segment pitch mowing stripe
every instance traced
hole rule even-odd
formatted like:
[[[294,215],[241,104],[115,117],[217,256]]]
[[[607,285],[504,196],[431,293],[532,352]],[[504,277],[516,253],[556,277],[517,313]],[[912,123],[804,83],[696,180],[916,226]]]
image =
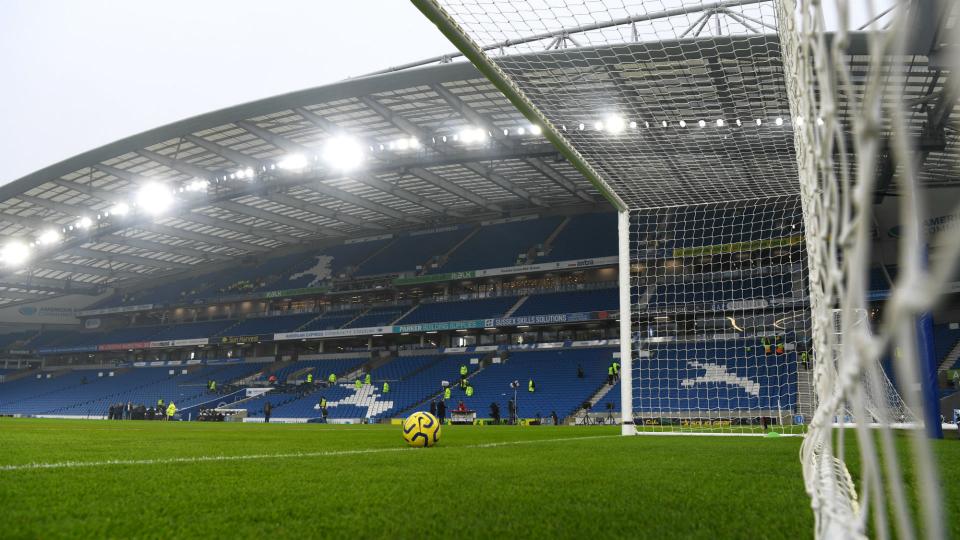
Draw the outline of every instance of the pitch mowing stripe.
[[[0,465],[0,473],[30,470],[43,470],[138,465],[188,464],[194,463],[215,462],[250,461],[254,460],[329,457],[416,451],[414,447],[398,447],[396,448],[381,448],[352,450],[240,455],[201,456],[153,459],[86,461],[70,461],[46,463],[32,463],[16,465]],[[529,444],[610,438],[622,438],[621,434],[611,435],[572,437],[518,441],[508,441],[449,447],[453,449],[478,449]]]

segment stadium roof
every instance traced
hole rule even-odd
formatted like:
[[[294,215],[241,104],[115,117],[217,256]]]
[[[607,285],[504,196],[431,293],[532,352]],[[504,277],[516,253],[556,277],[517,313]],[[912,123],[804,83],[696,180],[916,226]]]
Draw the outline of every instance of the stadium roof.
[[[469,63],[450,63],[413,70],[365,77],[267,99],[203,115],[124,139],[46,168],[0,188],[0,236],[32,242],[51,227],[63,236],[62,241],[38,250],[28,267],[0,276],[0,304],[89,290],[93,287],[165,274],[292,246],[431,227],[560,207],[590,208],[606,204],[597,192],[571,167]],[[367,157],[358,169],[344,173],[325,162],[328,143],[349,137]],[[167,214],[149,215],[149,200],[135,207],[138,190],[145,184],[162,184],[176,191],[176,204]],[[348,143],[338,151],[349,153],[355,149]],[[307,162],[290,165],[290,157]]]
[[[606,201],[472,65],[442,57],[439,65],[387,72],[270,98],[202,115],[130,137],[52,165],[0,188],[0,238],[37,244],[27,266],[0,271],[0,305],[49,298],[68,293],[90,293],[122,283],[131,285],[230,262],[241,256],[374,235],[562,208],[579,209],[606,207]],[[723,60],[737,76],[734,81],[720,73],[705,72],[702,78],[669,89],[671,102],[679,107],[694,106],[708,118],[724,118],[726,108],[744,106],[719,98],[723,85],[743,84],[763,74],[746,71],[734,55]],[[905,65],[904,93],[918,105],[917,132],[933,111],[943,124],[952,110],[940,70],[919,56]],[[715,44],[735,39],[749,44],[756,36],[692,37],[692,48],[630,43],[611,50],[633,62],[641,49],[651,57],[649,69],[690,71],[693,50],[719,50]],[[752,151],[741,154],[743,170],[763,171],[771,159],[793,160],[790,126],[737,145]],[[599,60],[596,65],[578,65],[581,75],[593,77],[595,95],[614,95],[621,99],[662,91],[637,78],[613,77]],[[654,187],[675,177],[663,152],[670,141],[657,140],[657,156],[636,153],[637,171]],[[923,178],[930,185],[956,185],[956,151],[930,152]],[[784,91],[760,101],[770,117],[789,114]],[[697,146],[704,152],[728,153],[723,139],[700,136]],[[167,214],[148,213],[173,191],[176,201]],[[561,47],[561,37],[538,36],[538,42],[548,50]],[[364,162],[353,170],[342,170],[357,151],[364,153]],[[137,205],[138,193],[145,184],[166,189],[152,192]],[[63,237],[44,246],[40,239],[50,228]],[[854,39],[850,53],[861,60],[866,53]],[[584,109],[582,121],[588,122],[598,113]],[[952,149],[957,135],[950,130],[947,143]],[[645,170],[641,164],[654,157],[658,160]],[[676,149],[691,160],[688,146]],[[769,147],[781,155],[769,156]]]

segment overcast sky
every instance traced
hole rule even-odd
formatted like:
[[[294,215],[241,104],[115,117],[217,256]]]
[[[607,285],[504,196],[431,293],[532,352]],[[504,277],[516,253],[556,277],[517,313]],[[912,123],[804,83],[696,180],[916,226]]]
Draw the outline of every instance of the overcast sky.
[[[4,129],[0,130],[0,184],[5,184],[38,169],[115,140],[191,116],[261,98],[329,83],[396,65],[454,51],[453,47],[407,0],[167,0],[161,1],[101,0],[1,0],[0,5],[0,110]]]

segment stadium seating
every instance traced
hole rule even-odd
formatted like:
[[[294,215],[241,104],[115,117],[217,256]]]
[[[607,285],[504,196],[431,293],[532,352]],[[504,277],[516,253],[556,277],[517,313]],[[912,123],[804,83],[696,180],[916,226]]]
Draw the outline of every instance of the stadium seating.
[[[315,381],[326,381],[331,372],[339,376],[356,368],[370,359],[368,355],[354,358],[340,359],[302,360],[283,365],[269,374],[276,375],[278,380],[282,382],[286,381],[288,377],[299,371],[309,369],[314,375]],[[263,379],[267,379],[268,374],[264,373]]]
[[[795,352],[767,355],[752,342],[741,340],[722,341],[654,348],[641,365],[643,370],[637,374],[639,383],[634,392],[635,409],[641,412],[675,412],[695,410],[708,411],[775,409],[790,410],[795,406],[797,379],[797,358]]]
[[[284,332],[291,332],[297,330],[318,315],[315,313],[302,313],[300,314],[287,315],[268,317],[261,317],[249,318],[227,329],[225,335],[241,336],[246,335],[257,335]]]
[[[792,274],[778,274],[770,276],[761,276],[743,279],[734,279],[723,281],[694,281],[662,284],[657,286],[656,291],[647,302],[652,305],[663,304],[679,304],[710,303],[739,301],[758,298],[781,298],[793,295],[793,287]]]
[[[675,215],[669,217],[666,224],[670,237],[668,247],[687,247],[735,243],[756,240],[787,237],[796,234],[802,223],[802,213],[799,205],[791,205],[787,207],[776,203],[765,206],[751,206],[744,208],[733,206],[720,208],[693,207],[685,209],[678,209]],[[696,227],[683,227],[675,225],[688,222],[697,223]]]
[[[454,272],[488,268],[506,267],[516,265],[520,254],[526,254],[529,249],[544,242],[563,219],[559,216],[539,219],[482,226],[479,231],[457,248],[436,272]]]
[[[254,373],[262,368],[263,364],[236,364],[212,364],[187,368],[183,366],[116,369],[92,369],[64,372],[50,379],[25,378],[0,385],[0,413],[11,414],[50,414],[80,416],[97,416],[106,415],[109,404],[123,402],[141,403],[148,406],[155,404],[157,399],[162,398],[167,402],[173,400],[180,409],[208,400],[216,399],[216,395],[209,393],[206,387],[206,380],[215,380],[221,385]],[[190,369],[188,374],[180,374],[181,369]],[[110,371],[115,373],[114,377],[107,376]],[[171,369],[175,371],[176,375],[168,374]]]
[[[538,256],[534,262],[553,262],[585,259],[618,255],[618,248],[617,217],[615,213],[592,213],[572,217],[567,224],[552,242],[550,251],[543,256]]]
[[[228,320],[222,320],[206,321],[173,325],[162,328],[158,333],[153,336],[153,340],[174,340],[204,338],[218,335],[237,323],[239,321],[230,319]]]
[[[435,322],[466,320],[501,317],[518,301],[518,297],[497,297],[473,300],[453,301],[434,303],[422,303],[415,309],[400,320],[396,324],[415,324]]]
[[[530,295],[511,316],[518,317],[536,315],[584,312],[606,310],[619,310],[619,301],[618,288],[583,291],[577,291]]]
[[[934,326],[934,347],[938,367],[942,363],[943,363],[947,356],[960,340],[960,329],[951,330],[948,324],[939,324]],[[957,363],[960,363],[960,359],[958,359]],[[951,369],[956,369],[956,367],[951,367]]]
[[[571,415],[581,404],[592,396],[606,379],[607,367],[612,361],[613,348],[569,349],[512,352],[502,364],[491,364],[469,379],[475,394],[468,398],[460,388],[453,388],[451,400],[447,404],[448,410],[455,408],[461,400],[468,409],[475,410],[480,418],[490,418],[489,407],[493,401],[499,404],[502,417],[507,417],[507,400],[513,398],[513,392],[510,387],[511,382],[518,381],[521,387],[517,390],[518,416],[531,418],[539,414],[545,417],[555,410],[560,418]],[[528,382],[532,378],[537,386],[534,393],[528,392]],[[577,365],[584,369],[584,378],[577,378]],[[418,410],[428,410],[430,403],[424,403]]]
[[[299,330],[304,331],[329,330],[339,328],[348,322],[357,317],[360,311],[359,309],[348,309],[346,310],[330,311],[309,322]]]
[[[423,265],[433,257],[443,255],[466,236],[470,231],[470,227],[464,227],[451,230],[402,236],[360,266],[355,275],[362,276],[407,272],[415,270],[417,266]]]
[[[388,307],[375,307],[355,319],[344,326],[346,328],[361,328],[388,325],[399,318],[409,307],[401,307],[392,306]]]

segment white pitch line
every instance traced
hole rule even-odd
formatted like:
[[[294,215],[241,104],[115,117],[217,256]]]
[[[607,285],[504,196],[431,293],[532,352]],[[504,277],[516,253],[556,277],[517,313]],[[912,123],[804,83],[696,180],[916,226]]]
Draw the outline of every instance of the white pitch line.
[[[41,470],[136,465],[154,465],[214,462],[247,461],[253,460],[330,457],[414,451],[420,449],[411,447],[397,447],[351,450],[261,454],[178,457],[173,458],[90,461],[70,461],[46,463],[34,463],[0,466],[0,473],[28,470]],[[620,437],[622,435],[603,435],[599,436],[590,436],[484,443],[472,445],[448,447],[439,447],[454,449],[477,449],[548,442],[559,442]]]

